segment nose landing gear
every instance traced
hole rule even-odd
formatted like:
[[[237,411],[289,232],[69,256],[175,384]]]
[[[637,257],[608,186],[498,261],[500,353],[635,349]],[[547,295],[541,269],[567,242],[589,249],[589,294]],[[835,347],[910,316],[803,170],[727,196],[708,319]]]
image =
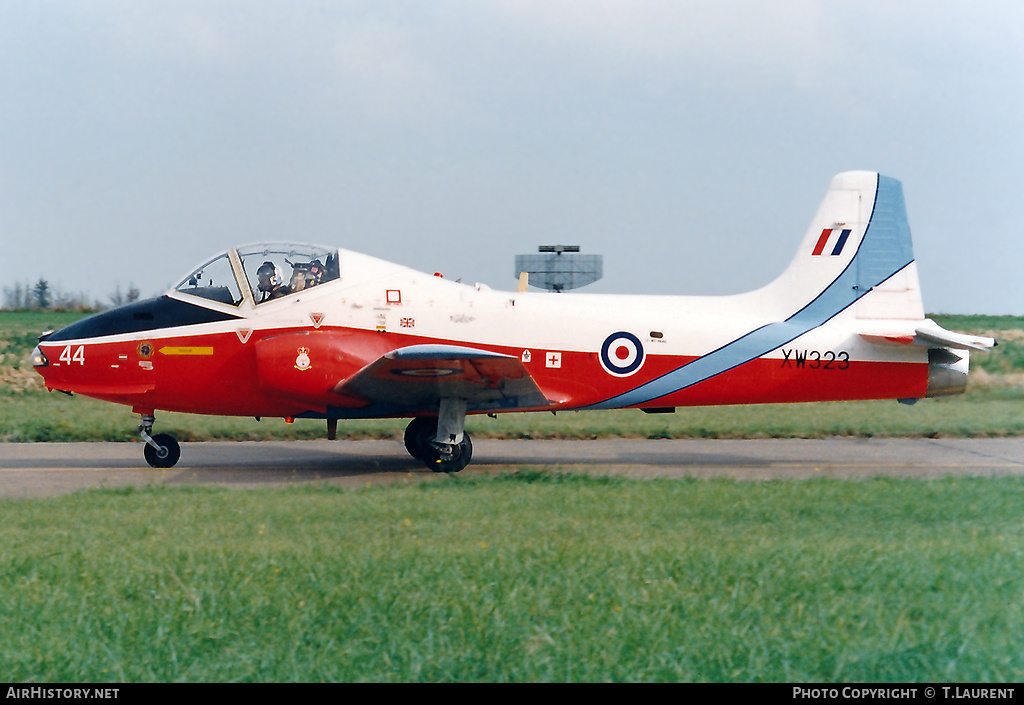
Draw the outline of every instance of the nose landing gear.
[[[151,435],[156,417],[152,414],[142,414],[142,420],[138,428],[141,436],[145,440],[144,455],[148,464],[155,468],[169,468],[174,466],[180,458],[180,446],[172,436],[164,434]]]

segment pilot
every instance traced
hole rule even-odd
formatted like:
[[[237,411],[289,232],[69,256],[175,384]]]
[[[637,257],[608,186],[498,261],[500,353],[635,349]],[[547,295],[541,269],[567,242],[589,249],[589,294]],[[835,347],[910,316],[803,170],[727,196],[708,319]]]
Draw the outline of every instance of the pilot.
[[[324,273],[324,267],[319,259],[315,259],[310,264],[309,270],[313,280],[310,284],[314,286],[321,283]]]
[[[285,286],[275,264],[270,261],[266,261],[257,269],[258,283],[258,288],[261,293],[260,302],[275,299],[290,293],[289,288]]]
[[[324,271],[322,263],[318,260],[314,260],[309,263],[301,263],[293,265],[293,273],[289,284],[291,292],[298,292],[319,285]]]

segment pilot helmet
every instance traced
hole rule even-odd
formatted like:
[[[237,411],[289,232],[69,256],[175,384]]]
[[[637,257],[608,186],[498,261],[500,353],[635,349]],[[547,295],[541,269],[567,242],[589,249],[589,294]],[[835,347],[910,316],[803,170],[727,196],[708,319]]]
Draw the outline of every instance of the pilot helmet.
[[[270,261],[265,261],[257,270],[257,275],[259,282],[258,287],[260,291],[266,292],[270,292],[281,285],[282,280],[275,264]]]
[[[310,271],[313,280],[312,285],[319,285],[324,280],[325,272],[325,267],[319,259],[315,259],[311,264]]]

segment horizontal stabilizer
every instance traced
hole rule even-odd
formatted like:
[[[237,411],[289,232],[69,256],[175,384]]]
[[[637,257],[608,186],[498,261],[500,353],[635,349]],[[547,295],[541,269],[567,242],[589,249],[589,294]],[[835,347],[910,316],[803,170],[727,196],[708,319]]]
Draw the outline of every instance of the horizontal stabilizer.
[[[919,347],[987,351],[997,344],[995,338],[969,335],[946,330],[930,319],[908,324],[909,330],[897,330],[891,329],[860,332],[861,337],[871,343],[893,345],[911,345]]]
[[[416,345],[388,352],[336,387],[338,393],[357,396],[374,403],[418,411],[437,407],[443,398],[466,399],[468,411],[484,411],[517,408],[544,407],[554,404],[541,391],[520,360],[515,357],[489,351],[459,346],[441,345]]]

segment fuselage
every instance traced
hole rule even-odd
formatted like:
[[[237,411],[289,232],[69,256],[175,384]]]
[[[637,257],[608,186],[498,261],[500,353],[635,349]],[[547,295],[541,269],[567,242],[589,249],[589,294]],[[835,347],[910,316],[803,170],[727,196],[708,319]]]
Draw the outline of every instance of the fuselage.
[[[353,252],[333,250],[337,275],[265,301],[252,270],[260,255],[246,263],[242,248],[222,256],[223,277],[236,276],[229,287],[202,286],[202,268],[162,297],[98,314],[43,339],[39,347],[49,364],[40,368],[47,387],[125,404],[143,414],[166,410],[216,415],[347,418],[418,415],[436,410],[370,400],[343,388],[345,381],[390,352],[419,345],[457,345],[518,358],[549,402],[534,409],[625,408],[668,409],[676,406],[923,397],[928,387],[928,350],[872,345],[856,332],[856,306],[844,306],[820,322],[770,305],[767,290],[720,297],[629,296],[498,291],[485,286],[463,284]],[[529,410],[491,405],[486,412]]]

